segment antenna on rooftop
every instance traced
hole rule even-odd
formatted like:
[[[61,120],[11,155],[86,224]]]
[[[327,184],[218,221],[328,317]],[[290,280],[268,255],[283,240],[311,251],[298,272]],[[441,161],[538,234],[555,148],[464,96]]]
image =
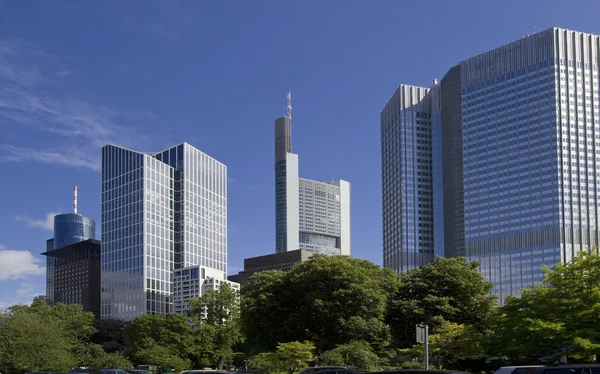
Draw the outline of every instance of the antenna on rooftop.
[[[287,94],[287,113],[286,117],[290,119],[291,119],[292,108],[291,101],[291,90],[289,90]]]
[[[77,214],[77,187],[75,184],[74,189],[74,214]]]

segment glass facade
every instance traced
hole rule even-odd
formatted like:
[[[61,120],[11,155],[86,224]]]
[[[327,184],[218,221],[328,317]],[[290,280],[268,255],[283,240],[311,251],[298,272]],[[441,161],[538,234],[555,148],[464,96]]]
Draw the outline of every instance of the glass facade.
[[[313,253],[319,253],[327,255],[351,255],[350,214],[350,184],[342,180],[327,182],[321,182],[307,179],[299,178],[298,167],[298,155],[292,153],[291,134],[291,118],[283,116],[275,120],[275,206],[276,252],[285,252],[300,249]]]
[[[432,163],[432,134],[431,97],[430,88],[400,85],[381,113],[381,119],[383,227],[383,258],[384,266],[392,269],[399,273],[426,265],[433,259],[434,250],[433,231],[433,186]]]
[[[54,305],[54,258],[47,255],[46,260],[46,301],[48,305]],[[54,250],[54,239],[48,239],[46,242],[46,252]]]
[[[481,274],[493,285],[493,290],[502,305],[506,296],[519,296],[522,289],[541,283],[543,277],[542,266],[571,260],[579,250],[588,250],[600,243],[600,233],[598,229],[600,153],[599,76],[600,36],[562,29],[552,28],[463,61],[450,69],[441,82],[438,95],[435,86],[430,90],[401,85],[382,112],[382,148],[384,251],[384,266],[402,270],[411,266],[402,258],[395,258],[395,253],[408,252],[425,248],[417,235],[424,232],[422,217],[430,217],[423,199],[431,190],[424,182],[430,177],[420,169],[415,177],[415,154],[422,150],[430,152],[432,164],[434,253],[449,257],[464,256],[471,261],[479,261]],[[423,112],[431,113],[431,149],[418,141],[419,121],[423,122]],[[415,109],[416,105],[426,101],[431,96],[431,110]]]
[[[59,214],[54,217],[54,248],[59,248],[86,240],[91,239],[95,239],[95,222],[89,218],[79,214],[70,213],[68,214]]]
[[[103,148],[102,163],[102,287],[101,318],[116,318],[128,320],[147,313],[164,314],[172,311],[172,270],[198,264],[220,271],[224,278],[226,273],[226,225],[227,221],[226,188],[226,166],[185,143],[156,154],[141,153],[110,145]]]
[[[340,187],[332,184],[299,178],[299,248],[312,253],[318,253],[330,255],[337,255],[341,254],[340,247],[341,227],[340,198]]]
[[[566,30],[550,29],[461,63],[462,84],[461,88],[464,171],[465,242],[468,259],[480,261],[482,275],[494,285],[493,293],[497,294],[501,304],[506,296],[520,296],[520,289],[542,283],[542,266],[570,260],[576,252],[597,244],[596,214],[598,209],[596,172],[599,165],[596,151],[600,145],[600,129],[598,125],[598,37]],[[494,62],[513,62],[486,74],[480,74],[483,60]]]

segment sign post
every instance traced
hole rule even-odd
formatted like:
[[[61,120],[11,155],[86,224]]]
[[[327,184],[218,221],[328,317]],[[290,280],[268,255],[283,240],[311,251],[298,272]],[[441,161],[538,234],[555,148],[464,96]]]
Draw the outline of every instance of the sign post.
[[[418,324],[416,326],[416,342],[419,344],[424,344],[424,352],[424,358],[425,370],[429,370],[429,355],[428,336],[429,332],[428,329],[428,325]]]

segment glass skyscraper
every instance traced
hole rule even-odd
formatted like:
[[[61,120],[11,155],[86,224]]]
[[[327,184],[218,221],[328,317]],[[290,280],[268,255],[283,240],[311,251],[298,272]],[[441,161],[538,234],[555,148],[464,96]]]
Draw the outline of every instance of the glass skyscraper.
[[[186,143],[155,153],[137,152],[113,145],[106,145],[102,151],[102,285],[101,317],[129,320],[144,314],[165,314],[173,311],[172,287],[172,270],[197,265],[201,265],[220,272],[224,280],[227,272],[227,173],[226,166]]]
[[[400,85],[381,113],[381,144],[383,216],[383,265],[398,272],[423,266],[432,260],[434,251],[433,228],[432,144],[432,103],[430,97],[430,88],[405,85]]]
[[[275,178],[276,218],[276,236],[275,240],[276,252],[284,252],[302,249],[312,253],[317,253],[329,255],[351,255],[350,183],[343,180],[328,182],[323,182],[299,178],[298,154],[292,153],[291,128],[291,103],[287,102],[290,113],[275,120]]]
[[[435,239],[439,233],[437,222],[443,221],[445,256],[465,256],[480,263],[480,270],[484,277],[494,285],[493,293],[498,295],[501,304],[508,295],[519,296],[521,289],[541,283],[543,266],[571,260],[577,252],[599,244],[598,222],[600,183],[600,132],[598,64],[600,49],[599,36],[557,28],[553,28],[468,59],[451,68],[441,81],[442,177],[434,171],[434,202],[439,196],[442,209],[434,209]],[[444,192],[436,197],[437,189]]]
[[[54,248],[60,248],[86,240],[91,239],[95,239],[95,222],[91,219],[80,214],[72,213],[60,214],[54,216]]]

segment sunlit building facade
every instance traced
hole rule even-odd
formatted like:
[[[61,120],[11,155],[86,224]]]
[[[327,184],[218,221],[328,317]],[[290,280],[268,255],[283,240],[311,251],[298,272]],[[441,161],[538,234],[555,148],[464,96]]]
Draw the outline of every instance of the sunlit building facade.
[[[398,273],[423,266],[432,261],[434,254],[433,225],[432,140],[431,109],[432,111],[431,88],[405,85],[400,85],[390,99],[381,113],[382,212],[383,216],[383,262],[385,267],[393,269]]]
[[[450,69],[440,82],[440,123],[436,122],[436,110],[432,107],[432,131],[434,252],[439,255],[441,246],[446,257],[464,256],[471,261],[479,261],[481,274],[494,285],[493,292],[502,304],[507,296],[519,296],[522,289],[540,283],[543,277],[542,266],[569,261],[581,250],[587,250],[600,243],[598,224],[600,181],[600,134],[598,62],[600,53],[599,36],[557,28],[552,28],[465,60]],[[418,218],[418,212],[403,208],[384,191],[384,224],[386,204],[397,207],[402,214]],[[400,150],[401,155],[412,149],[409,143]],[[410,185],[397,186],[409,193]],[[429,95],[433,104],[436,95]],[[398,156],[394,165],[401,163]]]
[[[276,214],[276,252],[286,252],[301,249],[311,253],[317,253],[329,255],[351,255],[351,238],[350,183],[343,180],[324,182],[299,178],[299,170],[298,155],[292,152],[291,127],[291,115],[278,118],[275,122],[275,174]]]
[[[149,153],[137,152],[109,144],[102,149],[102,290],[101,312],[102,318],[115,318],[129,320],[144,314],[165,314],[173,311],[172,289],[172,270],[195,265],[201,265],[215,270],[225,279],[227,271],[227,173],[226,166],[186,143],[161,152]]]

